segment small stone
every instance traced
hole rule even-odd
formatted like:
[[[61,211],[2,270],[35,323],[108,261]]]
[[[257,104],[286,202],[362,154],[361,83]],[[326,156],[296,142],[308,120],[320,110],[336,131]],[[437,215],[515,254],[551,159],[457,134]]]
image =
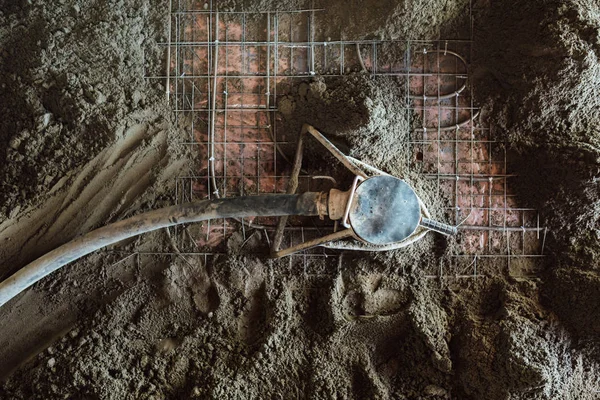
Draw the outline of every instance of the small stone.
[[[429,385],[425,387],[424,391],[426,395],[433,396],[447,396],[447,391],[443,388],[436,385]]]
[[[9,141],[9,145],[12,149],[17,150],[19,149],[21,143],[21,139],[19,137],[15,136]]]
[[[288,116],[292,114],[295,108],[295,102],[288,96],[286,96],[280,101],[279,106],[279,110],[283,115]]]
[[[165,338],[158,343],[156,347],[157,351],[166,353],[172,351],[178,346],[177,342],[173,339],[169,338]]]
[[[212,311],[208,313],[207,316],[209,319],[213,317],[213,315],[214,315]]]
[[[48,369],[49,368],[53,368],[55,366],[56,362],[55,358],[50,358],[47,362]]]
[[[310,93],[314,95],[315,96],[320,96],[324,93],[325,93],[327,89],[327,85],[322,81],[315,81],[310,83],[309,87],[310,89]]]
[[[45,113],[43,116],[43,128],[45,128],[50,124],[53,114],[51,113]]]
[[[142,93],[138,90],[135,90],[133,94],[132,95],[132,101],[134,108],[135,106],[136,108],[143,98],[143,97]]]
[[[95,101],[97,105],[102,104],[105,102],[106,102],[107,98],[102,92],[98,91],[97,90],[96,97]]]
[[[149,361],[149,357],[147,355],[143,355],[140,361],[140,365],[143,369],[144,368],[148,365]]]
[[[309,86],[306,82],[302,82],[299,87],[299,88],[298,92],[300,96],[305,97],[307,96],[309,88]]]
[[[18,205],[10,212],[9,218],[11,219],[15,218],[18,214],[22,206]]]
[[[209,6],[209,4],[208,3],[204,3],[204,6],[203,6],[205,10],[207,10]]]

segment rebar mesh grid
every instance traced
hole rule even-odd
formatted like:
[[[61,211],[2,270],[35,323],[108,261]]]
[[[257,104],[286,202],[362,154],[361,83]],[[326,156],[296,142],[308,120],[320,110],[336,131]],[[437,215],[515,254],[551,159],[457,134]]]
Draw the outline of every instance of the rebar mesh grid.
[[[438,193],[449,200],[448,210],[454,221],[447,221],[461,226],[458,250],[450,259],[425,274],[435,278],[472,278],[497,271],[517,276],[536,274],[543,251],[545,232],[536,210],[520,208],[510,190],[506,153],[493,127],[483,126],[478,119],[478,110],[474,104],[467,67],[471,56],[471,40],[410,41],[400,40],[315,40],[315,27],[320,23],[316,9],[281,12],[222,12],[194,8],[197,2],[178,2],[170,11],[171,36],[165,45],[168,55],[168,75],[152,77],[167,80],[167,92],[185,134],[181,145],[194,146],[201,158],[200,168],[178,178],[176,186],[176,201],[183,202],[216,197],[285,192],[290,168],[279,148],[294,148],[296,138],[281,132],[278,99],[287,93],[283,88],[315,76],[339,76],[363,70],[374,76],[387,75],[403,77],[414,126],[408,144],[413,150],[412,165],[426,177],[436,181]],[[174,235],[181,252],[212,254],[230,234],[240,230],[240,222],[221,220],[179,229]],[[291,219],[286,232],[287,246],[331,233],[334,225],[311,219]],[[276,222],[275,218],[261,218],[241,224],[244,241],[249,240],[249,223],[267,242]],[[329,178],[303,175],[298,190],[328,190],[332,185]],[[290,269],[292,260],[301,260],[305,274],[310,268],[310,261],[337,253],[318,248],[290,258]],[[391,53],[401,57],[385,57]]]

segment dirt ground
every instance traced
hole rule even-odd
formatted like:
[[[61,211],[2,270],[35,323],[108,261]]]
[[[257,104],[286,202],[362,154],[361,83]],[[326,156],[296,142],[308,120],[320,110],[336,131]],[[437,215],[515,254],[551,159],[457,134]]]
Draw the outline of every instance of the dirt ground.
[[[476,97],[484,119],[498,127],[509,153],[520,205],[540,210],[550,230],[541,275],[519,280],[502,273],[450,284],[424,278],[423,267],[439,264],[456,242],[430,236],[409,249],[372,255],[349,253],[322,262],[329,275],[312,276],[287,270],[287,263],[255,255],[266,247],[260,232],[246,243],[238,232],[228,240],[225,254],[209,260],[196,256],[150,254],[123,259],[132,249],[156,254],[171,248],[164,230],[113,246],[114,252],[93,254],[50,276],[0,309],[0,398],[161,399],[165,398],[490,399],[600,399],[600,190],[600,6],[596,0],[473,1],[476,26],[471,67]],[[31,260],[85,232],[133,214],[172,204],[174,177],[188,170],[198,156],[176,145],[180,133],[160,82],[143,76],[164,74],[163,52],[156,43],[166,41],[168,9],[164,0],[130,0],[45,2],[0,0],[0,278],[5,278]],[[428,182],[409,170],[408,151],[402,144],[410,127],[401,82],[390,78],[374,79],[358,72],[343,78],[315,79],[289,91],[279,104],[286,130],[296,132],[304,121],[320,126],[353,155],[405,178],[423,194],[434,215],[443,218],[444,199],[436,197]],[[437,39],[464,25],[470,3],[461,0],[411,1],[333,1],[320,3],[332,22],[317,33],[323,37]],[[222,0],[220,9],[292,9],[314,6],[308,1]],[[317,170],[330,168],[326,160],[311,167]],[[346,118],[330,118],[342,109]]]

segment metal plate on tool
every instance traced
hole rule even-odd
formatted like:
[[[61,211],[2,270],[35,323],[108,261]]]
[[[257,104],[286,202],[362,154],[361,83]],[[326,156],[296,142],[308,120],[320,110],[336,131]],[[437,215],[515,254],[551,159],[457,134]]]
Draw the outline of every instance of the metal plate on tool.
[[[388,244],[402,241],[415,231],[420,221],[420,208],[417,196],[411,187],[403,180],[390,176],[375,176],[364,181],[357,187],[349,215],[349,222],[355,233],[362,239],[373,244]]]

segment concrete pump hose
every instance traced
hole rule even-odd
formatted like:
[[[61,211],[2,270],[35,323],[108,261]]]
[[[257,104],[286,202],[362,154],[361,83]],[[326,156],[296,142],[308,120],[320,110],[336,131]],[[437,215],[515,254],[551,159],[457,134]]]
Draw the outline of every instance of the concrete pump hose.
[[[0,284],[0,307],[35,283],[65,265],[101,248],[144,233],[180,224],[198,222],[212,219],[237,217],[303,215],[319,215],[317,203],[322,200],[321,193],[310,192],[301,194],[272,194],[207,200],[168,207],[141,214],[92,231],[61,246],[25,266]]]

